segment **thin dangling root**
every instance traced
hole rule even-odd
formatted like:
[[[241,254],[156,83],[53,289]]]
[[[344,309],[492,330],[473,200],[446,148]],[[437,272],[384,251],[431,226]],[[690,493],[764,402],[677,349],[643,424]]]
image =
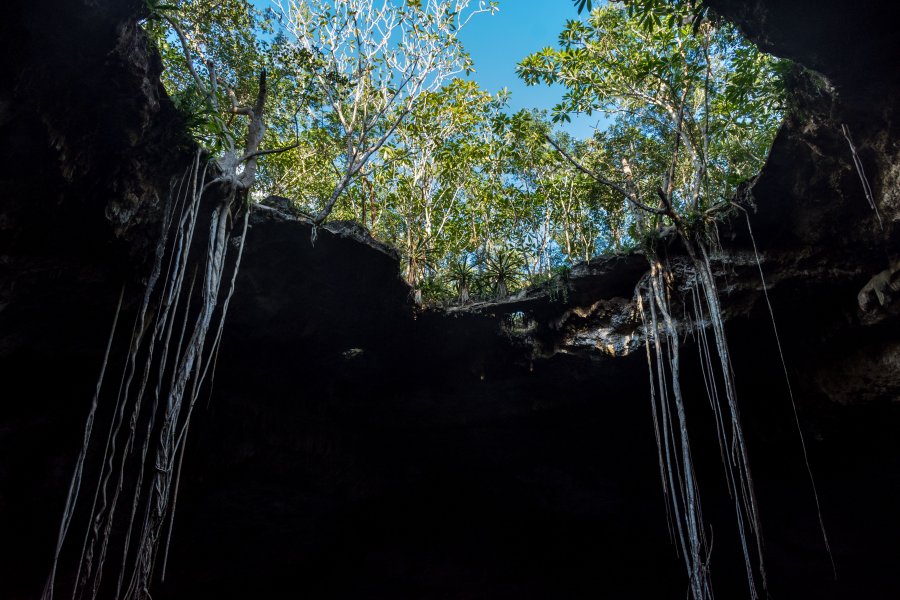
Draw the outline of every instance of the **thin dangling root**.
[[[865,172],[861,158],[859,156],[858,151],[851,137],[849,128],[846,124],[842,124],[842,132],[849,146],[854,164],[856,170],[861,182],[865,196],[871,208],[875,214],[880,227],[884,229],[883,221],[874,198],[874,195]]]
[[[54,591],[55,581],[60,554],[73,517],[82,482],[85,458],[90,445],[95,420],[98,406],[98,402],[108,363],[110,352],[114,338],[121,310],[125,289],[123,285],[120,294],[112,325],[94,394],[85,426],[82,446],[77,457],[75,468],[68,492],[50,574],[42,596],[46,598],[52,598]]]
[[[807,471],[816,508],[819,526],[825,548],[831,564],[835,581],[837,578],[837,570],[825,525],[818,492],[808,455],[807,447],[800,421],[798,410],[780,337],[776,323],[773,306],[768,294],[768,290],[755,238],[752,229],[749,214],[743,207],[739,207],[744,213],[753,250],[760,277],[764,298],[766,302],[770,317],[777,347],[783,370],[800,443],[805,466]]]

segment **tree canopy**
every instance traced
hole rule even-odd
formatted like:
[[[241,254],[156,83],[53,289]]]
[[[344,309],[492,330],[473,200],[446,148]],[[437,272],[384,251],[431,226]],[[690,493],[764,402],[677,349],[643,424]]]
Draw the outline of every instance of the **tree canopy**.
[[[602,111],[613,119],[607,130],[598,134],[617,161],[600,166],[601,177],[649,214],[665,209],[667,202],[678,213],[702,212],[730,199],[737,183],[755,174],[763,164],[774,133],[781,120],[782,90],[778,74],[778,63],[741,38],[733,26],[703,18],[687,7],[671,6],[666,21],[649,21],[632,10],[609,5],[594,10],[586,21],[570,21],[560,36],[560,48],[547,48],[527,57],[519,66],[519,73],[528,83],[560,83],[568,89],[562,101],[554,110],[554,120],[566,120],[571,113]]]
[[[491,95],[465,76],[474,66],[457,36],[472,18],[497,10],[497,2],[462,0],[395,1],[295,0],[262,10],[246,0],[179,0],[150,8],[160,17],[148,25],[166,63],[165,83],[199,140],[214,152],[241,136],[239,107],[253,102],[262,70],[268,74],[267,124],[260,149],[286,150],[261,155],[252,195],[257,201],[271,194],[287,197],[317,225],[329,218],[357,221],[376,238],[399,247],[403,256],[402,275],[425,300],[448,301],[507,293],[604,252],[628,251],[674,220],[701,221],[727,207],[737,185],[757,172],[765,159],[783,110],[782,63],[758,51],[732,26],[710,17],[699,3],[682,0],[644,0],[600,5],[576,1],[588,17],[567,22],[557,45],[526,55],[516,70],[528,85],[561,84],[567,92],[553,111],[509,111],[507,92]],[[574,114],[603,113],[605,124],[588,139],[577,140],[559,128]],[[199,90],[197,78],[215,83]],[[216,94],[219,114],[207,98]]]

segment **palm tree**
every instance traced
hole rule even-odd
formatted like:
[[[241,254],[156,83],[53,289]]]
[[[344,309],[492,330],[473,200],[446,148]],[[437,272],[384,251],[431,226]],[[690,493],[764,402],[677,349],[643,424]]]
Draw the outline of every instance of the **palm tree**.
[[[500,249],[494,254],[488,254],[486,261],[485,273],[493,285],[494,293],[496,298],[502,298],[509,295],[508,286],[515,283],[521,278],[521,269],[523,262],[521,255],[513,249]]]
[[[475,281],[476,273],[474,266],[470,264],[466,256],[450,263],[448,280],[456,284],[459,303],[462,305],[468,304],[470,300],[470,290]]]

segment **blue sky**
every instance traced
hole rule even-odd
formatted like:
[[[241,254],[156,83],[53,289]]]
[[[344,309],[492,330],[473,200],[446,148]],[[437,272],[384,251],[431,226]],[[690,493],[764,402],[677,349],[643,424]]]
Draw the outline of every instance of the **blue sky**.
[[[510,108],[514,111],[524,108],[540,108],[549,109],[559,102],[564,92],[561,86],[526,86],[515,74],[515,65],[529,54],[548,46],[555,46],[566,21],[580,17],[570,0],[499,0],[500,11],[493,15],[480,15],[472,20],[460,33],[460,38],[474,60],[476,71],[471,77],[485,90],[494,93],[505,87],[512,93]],[[577,137],[589,137],[600,116],[596,115],[590,117],[573,115],[572,123],[564,125],[564,129]]]

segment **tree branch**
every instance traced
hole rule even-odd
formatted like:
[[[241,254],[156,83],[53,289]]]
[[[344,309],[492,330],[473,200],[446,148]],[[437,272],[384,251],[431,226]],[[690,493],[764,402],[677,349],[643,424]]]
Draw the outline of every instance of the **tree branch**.
[[[185,34],[181,26],[173,19],[162,13],[161,16],[174,30],[180,41],[185,59],[190,73],[198,87],[215,108],[216,103],[215,99],[212,95],[195,69],[193,63],[193,58],[189,43]]]
[[[300,146],[301,142],[299,140],[290,145],[274,149],[258,150],[242,157],[240,162],[245,162],[248,160],[261,156],[282,153],[296,148]]]
[[[544,137],[560,154],[576,168],[583,173],[589,176],[599,183],[612,189],[620,194],[636,207],[647,212],[658,215],[669,216],[668,212],[663,210],[651,207],[644,204],[639,201],[622,186],[604,178],[598,174],[586,168],[557,144],[549,135],[545,134]]]

